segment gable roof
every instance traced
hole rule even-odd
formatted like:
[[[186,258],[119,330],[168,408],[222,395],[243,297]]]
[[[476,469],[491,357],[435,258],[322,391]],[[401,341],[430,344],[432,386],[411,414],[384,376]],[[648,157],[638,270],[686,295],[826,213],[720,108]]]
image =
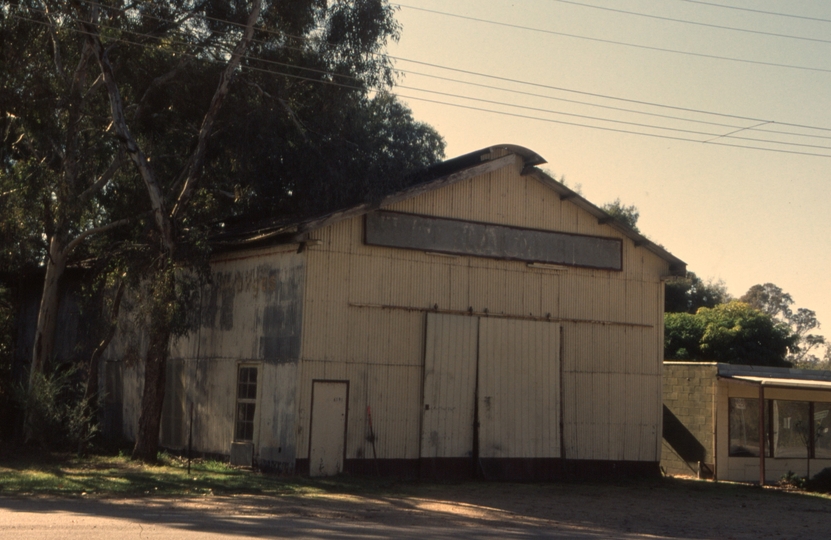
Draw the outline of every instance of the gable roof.
[[[301,243],[307,240],[309,232],[338,222],[342,220],[360,216],[421,194],[500,169],[513,163],[516,156],[522,157],[524,165],[521,175],[530,175],[558,194],[561,200],[567,200],[596,218],[600,224],[608,225],[633,241],[635,247],[642,247],[668,262],[672,275],[682,276],[686,275],[686,263],[619,220],[618,220],[536,167],[547,162],[543,157],[528,149],[517,145],[503,144],[489,147],[438,163],[416,173],[411,186],[383,197],[380,201],[368,202],[324,214],[299,219],[274,221],[269,224],[238,227],[218,233],[212,237],[212,243],[217,251],[252,248],[270,244]]]

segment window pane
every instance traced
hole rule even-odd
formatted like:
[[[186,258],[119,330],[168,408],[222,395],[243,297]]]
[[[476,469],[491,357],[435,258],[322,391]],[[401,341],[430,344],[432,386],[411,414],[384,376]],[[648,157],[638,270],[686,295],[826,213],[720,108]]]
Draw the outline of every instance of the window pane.
[[[729,455],[736,457],[759,457],[759,400],[748,398],[729,398]],[[765,411],[765,455],[769,455],[768,435],[767,406]]]
[[[257,368],[251,367],[242,367],[239,369],[238,380],[238,399],[256,399]]]
[[[251,403],[239,403],[237,407],[237,414],[235,436],[236,440],[241,441],[249,441],[253,440],[253,430],[254,420],[255,404]]]
[[[237,399],[237,403],[234,433],[235,440],[240,441],[253,441],[254,416],[255,412],[255,402],[257,394],[257,367],[239,367],[238,372]]]
[[[815,436],[815,458],[831,458],[831,403],[814,403],[814,410]]]
[[[810,439],[809,408],[808,402],[786,401],[775,400],[773,413],[774,419],[774,456],[779,458],[794,457],[808,458],[808,447]]]

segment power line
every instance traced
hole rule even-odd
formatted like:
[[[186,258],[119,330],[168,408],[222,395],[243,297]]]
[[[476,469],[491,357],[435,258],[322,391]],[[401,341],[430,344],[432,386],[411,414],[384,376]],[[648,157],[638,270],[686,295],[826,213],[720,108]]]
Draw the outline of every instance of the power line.
[[[663,130],[699,135],[711,136],[715,139],[728,137],[732,139],[746,140],[774,144],[831,150],[831,147],[826,146],[814,145],[745,137],[733,137],[732,134],[751,129],[757,126],[741,127],[727,134],[719,134],[669,127],[596,117],[547,109],[519,105],[443,92],[403,86],[399,86],[402,88],[450,97],[515,108],[520,109],[585,119],[652,129]],[[760,125],[771,123],[767,121],[759,124]]]
[[[745,59],[701,53],[636,44],[600,38],[591,37],[520,25],[461,15],[424,8],[415,7],[403,4],[395,4],[401,7],[409,9],[431,13],[439,15],[506,27],[566,37],[635,48],[690,56],[766,66],[818,72],[831,73],[831,69],[807,66],[801,66],[756,60]]]
[[[689,138],[655,134],[612,128],[602,127],[551,119],[547,119],[531,116],[505,112],[471,106],[450,103],[424,98],[419,98],[411,96],[398,95],[401,97],[438,104],[501,115],[534,120],[544,122],[561,124],[613,132],[637,135],[655,138],[680,141],[748,149],[800,155],[831,158],[831,154],[825,154],[759,147],[718,142],[709,142]]]
[[[733,124],[700,120],[638,110],[571,99],[524,91],[468,81],[408,70],[398,70],[403,73],[426,77],[461,84],[507,92],[514,94],[570,103],[611,110],[654,117],[713,126],[732,128],[741,128]],[[827,139],[831,140],[831,136],[823,135],[817,135],[778,130],[755,128],[754,131],[776,134],[810,138]],[[773,121],[758,121],[759,126],[777,123]]]
[[[509,107],[517,109],[527,110],[604,122],[661,130],[687,133],[719,138],[723,136],[716,133],[704,132],[618,120],[540,108],[514,104],[439,91],[404,85],[398,85],[399,88],[449,97]],[[286,63],[243,55],[246,60],[262,62],[269,65],[275,65],[283,67],[297,67],[302,70],[324,75],[334,75],[325,70],[301,67]],[[122,32],[143,37],[148,37],[152,39],[159,39],[151,35],[129,30],[122,30]],[[737,128],[736,131],[746,130],[747,127],[723,124],[719,127]],[[669,117],[678,120],[695,122],[697,121],[674,117]],[[107,25],[98,25],[103,29],[116,29]],[[787,143],[783,142],[778,144],[793,145],[799,145],[796,143]],[[356,77],[343,76],[343,78],[356,80]],[[137,41],[128,43],[139,45]],[[639,110],[630,112],[640,114]],[[356,89],[360,87],[351,87]]]
[[[688,20],[630,11],[602,6],[587,4],[570,0],[553,0],[561,3],[607,11],[648,18],[679,23],[706,27],[727,30],[760,35],[783,38],[815,42],[831,44],[831,40],[815,38],[755,30],[747,29]]]
[[[775,123],[769,120],[667,105],[650,102],[615,97],[602,94],[586,92],[530,82],[465,70],[378,53],[372,55],[394,60],[403,61],[471,75],[565,92],[573,93],[606,99],[700,114],[704,114],[744,120],[765,124]],[[530,94],[522,91],[480,84],[428,74],[397,69],[400,73],[409,73],[476,86],[482,86],[519,94],[534,95],[548,99],[576,102],[562,98],[543,96],[537,94]],[[261,27],[256,28],[260,31],[272,35],[291,38],[303,42],[311,41],[308,37],[294,35]],[[827,128],[784,122],[774,122],[778,125],[831,132],[831,128]],[[814,138],[829,138],[824,136],[786,132],[778,130],[767,130],[759,129],[764,132]],[[245,27],[242,23],[235,22],[208,16],[200,15],[201,18],[240,27]],[[591,107],[618,109],[613,107],[583,102],[577,102]],[[175,22],[170,20],[147,14],[142,15],[162,22]],[[667,118],[673,118],[696,123],[709,123],[704,121],[667,116]],[[661,117],[662,115],[640,111],[628,110],[633,113]],[[281,45],[283,49],[304,51],[300,48]],[[355,77],[330,73],[331,75],[359,80]],[[738,128],[742,126],[724,125],[722,127]],[[251,40],[265,45],[264,41],[253,39]],[[89,3],[110,9],[95,2]]]
[[[467,109],[520,118],[607,131],[689,142],[706,143],[707,141],[682,137],[650,133],[578,123],[519,114],[465,105],[451,103],[412,96],[403,95],[399,93],[399,97]],[[356,90],[365,90],[366,88],[347,85],[342,83],[312,78],[246,65],[240,68],[321,84],[326,84]],[[713,136],[717,139],[728,135],[713,134],[652,125],[623,122],[608,119],[573,115],[587,119],[591,119],[603,122],[623,123],[651,129],[659,129],[678,132]],[[820,157],[831,157],[831,155],[807,152],[726,143],[722,142],[714,143],[709,144],[732,147]],[[780,144],[803,147],[830,148],[817,146],[766,140],[762,139],[738,138],[770,144]],[[148,48],[152,47],[149,44],[111,37],[107,40]],[[12,14],[13,18],[24,20],[45,26],[52,26],[48,23]],[[409,88],[418,91],[432,92],[463,99],[478,99],[468,97],[415,88]],[[259,61],[267,63],[276,63],[268,60],[247,56],[243,56],[248,60]],[[84,36],[90,33],[80,29],[69,29]],[[157,36],[125,31],[155,39],[161,39]],[[539,109],[539,110],[555,114],[568,114],[555,111]],[[504,103],[494,102],[491,104],[498,104],[515,107],[526,108]],[[205,59],[213,63],[223,63],[218,60]],[[192,54],[178,52],[184,54],[197,57]],[[319,70],[309,70],[325,73]]]
[[[815,21],[829,23],[831,23],[831,20],[822,18],[775,12],[766,11],[757,9],[739,7],[697,0],[679,0],[686,2],[704,5],[720,8],[736,10],[783,17]]]
[[[661,104],[640,100],[624,98],[548,85],[499,76],[457,68],[453,68],[432,63],[408,59],[403,57],[389,56],[393,59],[465,74],[472,75],[519,84],[571,93],[630,103],[682,111],[756,122],[766,122],[770,120],[709,111],[684,107]],[[776,122],[780,125],[825,131],[831,131],[830,128],[783,122]]]

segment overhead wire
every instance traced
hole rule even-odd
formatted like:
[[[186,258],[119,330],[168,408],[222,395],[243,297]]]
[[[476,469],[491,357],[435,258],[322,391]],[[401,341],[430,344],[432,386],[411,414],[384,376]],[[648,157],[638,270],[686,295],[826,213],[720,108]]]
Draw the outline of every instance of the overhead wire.
[[[533,86],[552,90],[613,100],[655,107],[694,113],[718,116],[767,124],[774,123],[771,120],[742,116],[668,105],[601,94],[588,92],[525,81],[478,72],[466,70],[379,53],[371,53],[372,55],[392,60],[411,63],[464,74],[518,84]],[[310,38],[295,35],[258,26],[256,30],[272,35],[291,38],[303,42],[309,42]],[[396,68],[399,73],[408,73],[466,84],[478,86],[480,84]],[[828,128],[776,121],[777,125],[824,131],[831,131],[831,128]],[[200,14],[201,18],[242,28],[245,24]],[[771,133],[820,138],[828,138],[823,136],[785,132],[778,130],[758,130]],[[154,15],[143,14],[143,16],[164,22],[174,22]],[[522,91],[498,87],[491,87],[508,92],[528,95]],[[583,102],[577,102],[590,106],[608,108],[608,106]],[[707,123],[699,120],[684,119],[679,117],[669,117],[700,123]],[[300,48],[281,45],[285,49],[301,51]],[[655,115],[644,111],[629,111],[638,114]],[[90,0],[89,4],[108,7]],[[568,101],[561,98],[550,97],[549,99]],[[726,125],[722,127],[740,127],[732,125]],[[265,42],[252,39],[256,42],[263,43]]]
[[[825,68],[794,65],[724,56],[651,46],[618,41],[544,29],[492,20],[417,7],[396,3],[400,7],[439,15],[506,27],[565,37],[642,49],[705,58],[782,68],[820,72],[831,73],[831,68]]]
[[[831,40],[770,32],[734,27],[688,20],[637,12],[597,5],[583,3],[572,0],[554,0],[556,2],[600,10],[659,20],[719,29],[767,36],[814,42],[831,44]]]
[[[398,95],[403,98],[439,104],[502,115],[601,130],[690,142],[707,143],[723,146],[823,157],[831,157],[831,155],[773,148],[716,142],[710,142],[727,135],[692,131],[667,127],[619,121],[605,118],[599,118],[521,106],[446,93],[409,87],[412,90],[435,93],[449,97],[482,101],[512,107],[535,110],[555,114],[562,114],[604,122],[619,123],[654,129],[711,136],[716,137],[708,141],[697,139],[657,134],[578,123],[513,113],[430,99],[414,96]],[[335,82],[299,76],[299,75],[244,65],[242,68],[254,71],[263,72],[316,83],[328,84],[350,89],[363,90],[364,88]],[[779,144],[809,148],[831,149],[828,147],[741,137],[729,137],[733,139],[739,139],[770,144]],[[148,44],[108,36],[108,40],[149,48]],[[284,65],[286,64],[249,56],[243,56],[248,60]],[[322,74],[335,75],[329,72],[298,66],[289,66]],[[48,26],[50,24],[37,20],[11,15],[16,18]],[[132,31],[125,32],[155,39],[161,38]],[[80,29],[70,29],[83,35],[88,33]],[[752,129],[752,126],[742,127],[737,131]],[[219,60],[206,59],[210,62],[220,63]]]
[[[705,5],[719,8],[736,10],[775,16],[822,22],[827,23],[831,23],[831,19],[827,19],[815,17],[767,11],[758,9],[727,5],[699,0],[679,0],[684,2]]]

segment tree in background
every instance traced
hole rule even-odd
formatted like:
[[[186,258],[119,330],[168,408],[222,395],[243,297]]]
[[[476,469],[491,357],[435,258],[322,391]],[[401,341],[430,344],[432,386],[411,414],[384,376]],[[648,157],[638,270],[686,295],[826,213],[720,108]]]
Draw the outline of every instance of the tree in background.
[[[727,291],[726,286],[723,281],[717,281],[709,280],[705,282],[694,273],[688,271],[685,277],[672,277],[666,281],[665,294],[665,313],[682,313],[695,314],[700,307],[712,308],[720,304],[727,303],[733,299]]]
[[[772,283],[753,285],[739,300],[765,313],[782,323],[788,325],[796,339],[795,344],[787,359],[795,366],[809,369],[818,368],[825,362],[811,351],[819,351],[826,346],[826,338],[811,332],[821,327],[814,311],[806,308],[799,308],[794,312],[793,307],[794,302],[791,295]],[[826,347],[825,359],[831,354]]]
[[[696,314],[682,313],[666,313],[665,318],[665,359],[712,361],[740,364],[789,367],[788,354],[794,349],[797,339],[786,324],[777,321],[769,315],[742,302],[732,301],[712,308],[701,307]]]
[[[622,203],[620,198],[616,198],[613,202],[604,204],[601,208],[603,210],[611,216],[627,225],[635,231],[639,233],[641,232],[637,226],[637,222],[640,215],[639,211],[636,206],[632,205],[627,206]]]

